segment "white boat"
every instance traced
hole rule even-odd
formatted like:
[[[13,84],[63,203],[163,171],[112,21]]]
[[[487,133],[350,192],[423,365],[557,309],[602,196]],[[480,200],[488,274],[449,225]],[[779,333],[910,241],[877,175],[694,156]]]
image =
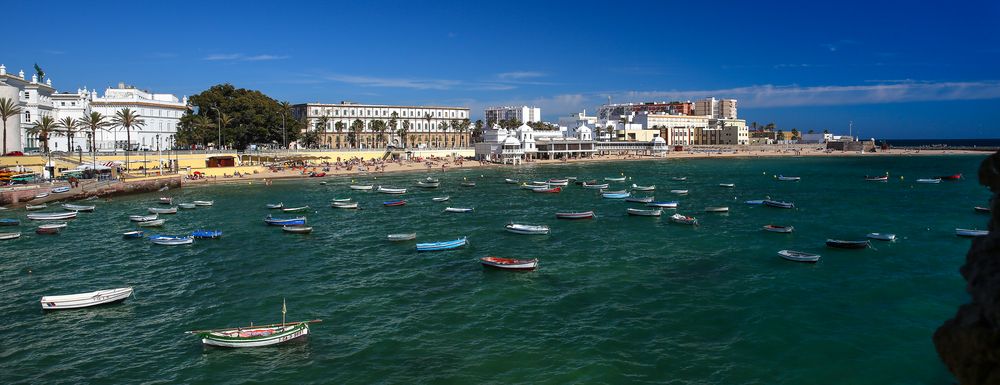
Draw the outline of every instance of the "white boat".
[[[179,208],[184,209],[195,209],[196,207],[197,206],[193,203],[179,203],[178,206]]]
[[[720,183],[719,186],[722,187],[730,188],[735,187],[735,184],[731,183]]]
[[[672,177],[671,179],[674,181],[686,181],[687,179],[687,177]]]
[[[41,297],[40,301],[42,309],[47,310],[55,310],[81,308],[123,301],[133,293],[133,287],[109,289],[77,294],[48,296]]]
[[[549,234],[550,230],[549,226],[541,225],[535,225],[521,224],[509,223],[505,225],[506,231],[517,234],[532,235],[544,235]]]
[[[282,230],[286,232],[292,233],[303,234],[312,232],[313,228],[308,226],[302,225],[293,225],[289,226],[282,226]]]
[[[416,237],[416,233],[399,233],[397,234],[387,234],[387,240],[389,241],[398,242],[403,241],[414,240]]]
[[[679,195],[685,195],[689,193],[689,190],[670,190],[670,194],[671,193]]]
[[[582,187],[589,189],[607,189],[610,185],[606,183],[602,184],[588,184],[584,183],[583,185],[582,183]]]
[[[159,199],[158,197],[158,202],[162,204],[168,204],[166,205],[172,204],[172,197],[160,197]]]
[[[569,179],[549,179],[547,182],[549,186],[568,186],[569,182]]]
[[[137,226],[144,227],[157,227],[161,226],[165,223],[165,219],[155,219],[153,220],[137,222]]]
[[[47,204],[43,203],[42,204],[36,205],[27,204],[25,207],[26,210],[29,211],[41,210],[47,208]]]
[[[27,218],[31,220],[59,220],[72,219],[77,217],[77,212],[73,211],[73,212],[47,213],[37,213],[27,214]]]
[[[795,176],[787,176],[780,175],[776,176],[776,179],[780,181],[798,181],[802,178],[801,177]]]
[[[418,187],[425,188],[437,188],[440,186],[440,182],[417,181],[416,183]]]
[[[96,206],[90,205],[84,205],[66,204],[62,204],[62,208],[69,211],[84,212],[91,212],[95,211]]]
[[[504,179],[505,183],[510,184],[519,184],[519,181],[514,179],[506,178]]]
[[[763,226],[763,229],[766,231],[780,233],[790,233],[794,231],[794,227],[792,226],[788,226],[770,225],[771,224]]]
[[[450,198],[450,196],[445,196],[443,197],[436,197],[432,198],[432,201],[437,202],[441,202],[448,201]]]
[[[19,238],[21,235],[20,231],[16,233],[0,233],[0,240],[9,240]]]
[[[446,212],[459,213],[470,213],[474,211],[474,209],[472,208],[465,208],[451,207],[447,207],[443,210]]]
[[[70,191],[70,187],[64,186],[60,187],[58,187],[51,190],[52,193],[56,193],[56,194],[69,192]]]
[[[192,244],[194,238],[191,236],[170,236],[154,235],[149,238],[152,243],[160,245],[181,245]]]
[[[403,194],[407,193],[405,188],[400,189],[396,188],[390,188],[379,186],[378,185],[377,192],[387,194]]]
[[[801,252],[789,250],[780,250],[778,253],[779,256],[787,260],[799,262],[804,262],[813,263],[818,262],[821,257],[820,255]]]
[[[677,223],[693,225],[697,225],[698,223],[697,219],[693,217],[690,217],[679,214],[673,214],[670,218],[673,222]]]
[[[213,206],[214,204],[214,200],[212,201],[196,200],[191,203],[195,204],[197,206]]]
[[[957,228],[955,230],[957,236],[968,237],[983,237],[988,235],[988,230],[965,229]]]
[[[752,205],[763,205],[765,200],[749,200],[745,201],[745,204]]]
[[[503,258],[492,256],[488,256],[486,257],[480,258],[481,264],[487,267],[503,270],[522,271],[536,270],[538,263],[538,258],[526,259]]]
[[[714,213],[725,213],[729,211],[729,207],[706,207],[705,212]]]
[[[638,191],[654,191],[655,189],[655,185],[645,186],[640,186],[636,184],[632,184],[632,186],[633,190]]]
[[[917,183],[930,184],[938,184],[941,182],[941,178],[927,178],[923,179],[917,179],[916,181]]]
[[[170,208],[148,208],[148,212],[155,214],[176,214],[177,212],[177,207],[172,207]]]
[[[883,233],[869,233],[865,236],[870,239],[886,241],[893,241],[897,238],[895,234]]]
[[[307,206],[295,207],[286,208],[280,209],[284,212],[299,212],[306,211],[310,208],[307,204]]]
[[[280,202],[275,204],[271,203],[265,205],[269,209],[280,209],[284,207],[283,203]]]
[[[353,190],[371,190],[373,189],[373,185],[350,185],[349,188]]]
[[[50,195],[46,192],[42,192],[35,195],[34,198],[39,199],[44,198]]]
[[[309,323],[321,322],[319,320],[296,322],[255,326],[199,331],[192,331],[187,333],[198,335],[204,345],[231,348],[243,348],[269,346],[295,340],[308,335],[310,331]]]
[[[345,209],[357,209],[358,207],[358,203],[356,202],[333,202],[330,206],[334,208]]]
[[[639,216],[653,216],[657,217],[661,216],[663,209],[656,209],[646,210],[642,209],[628,208],[627,213],[628,215]]]
[[[666,208],[676,209],[678,206],[678,202],[664,202],[660,201],[662,202],[651,202],[646,204],[647,207],[651,207]]]
[[[626,180],[626,177],[624,176],[620,176],[622,177],[605,177],[604,179],[605,181],[614,182],[621,182]]]
[[[130,215],[129,217],[130,221],[137,222],[141,222],[150,221],[158,219],[158,215],[154,214],[155,215]]]

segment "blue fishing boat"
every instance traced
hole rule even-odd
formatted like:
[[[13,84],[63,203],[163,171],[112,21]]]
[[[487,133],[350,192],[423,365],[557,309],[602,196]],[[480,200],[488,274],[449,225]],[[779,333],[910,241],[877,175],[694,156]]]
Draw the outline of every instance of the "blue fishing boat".
[[[761,203],[766,206],[779,208],[790,209],[794,208],[794,203],[790,202],[784,202],[772,200],[765,200]]]
[[[455,249],[464,246],[468,243],[467,237],[463,237],[452,241],[437,242],[425,243],[420,243],[416,244],[417,251],[439,251]]]
[[[392,200],[388,201],[383,201],[383,205],[387,207],[396,206],[402,206],[406,204],[406,200]]]
[[[630,196],[630,193],[624,192],[626,193],[602,193],[603,198],[612,199],[621,199],[626,198]]]
[[[220,238],[222,235],[222,231],[212,230],[197,230],[192,232],[191,236],[195,238],[202,239],[211,239]]]
[[[268,215],[264,220],[266,224],[274,226],[281,226],[302,225],[306,225],[306,217],[284,218],[275,218],[270,215]]]
[[[20,224],[20,222],[18,219],[4,218],[0,220],[0,226],[16,226]]]

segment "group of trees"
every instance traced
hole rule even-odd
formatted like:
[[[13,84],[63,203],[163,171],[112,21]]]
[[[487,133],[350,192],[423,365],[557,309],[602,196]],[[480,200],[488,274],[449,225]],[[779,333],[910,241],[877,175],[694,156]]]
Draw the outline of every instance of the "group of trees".
[[[756,122],[751,122],[751,131],[770,132],[776,132],[778,137],[783,137],[784,133],[783,129],[777,129],[776,124],[772,122],[765,125],[760,125]],[[801,131],[796,128],[792,128],[790,132],[791,132],[791,139],[794,140],[801,139],[802,135]],[[816,130],[810,129],[807,132],[807,134],[814,134]],[[825,134],[829,134],[829,130],[824,128],[823,133]]]
[[[145,122],[137,112],[128,108],[124,108],[116,112],[115,116],[109,117],[97,112],[93,112],[78,119],[66,117],[57,121],[50,116],[43,116],[31,123],[25,131],[39,140],[45,153],[49,153],[49,142],[56,136],[67,137],[67,148],[71,150],[73,138],[80,133],[86,134],[91,152],[96,152],[96,135],[98,130],[109,130],[120,127],[126,132],[126,157],[131,147],[131,130],[136,129],[141,129],[145,126]],[[14,100],[7,98],[0,98],[0,117],[3,121],[3,154],[7,154],[7,126],[6,122],[8,118],[19,115],[22,111]]]
[[[259,91],[239,88],[227,83],[216,85],[189,98],[189,103],[193,108],[181,117],[176,138],[178,145],[184,146],[225,147],[243,150],[251,144],[285,145],[299,138],[303,123],[292,117],[290,104],[273,99]]]

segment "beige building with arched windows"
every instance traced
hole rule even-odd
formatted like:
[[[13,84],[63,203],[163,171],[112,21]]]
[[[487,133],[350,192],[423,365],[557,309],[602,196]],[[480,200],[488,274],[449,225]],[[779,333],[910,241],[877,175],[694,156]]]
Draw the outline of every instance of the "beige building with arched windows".
[[[383,148],[389,145],[413,148],[461,148],[470,146],[472,129],[469,119],[469,109],[464,107],[410,106],[400,106],[356,103],[344,101],[337,104],[313,103],[297,104],[292,107],[293,115],[307,123],[304,130],[318,130],[320,134],[320,146],[328,148]],[[352,126],[356,124],[360,124],[362,128],[357,135],[352,135]],[[395,131],[390,128],[390,123],[394,118],[396,123]]]

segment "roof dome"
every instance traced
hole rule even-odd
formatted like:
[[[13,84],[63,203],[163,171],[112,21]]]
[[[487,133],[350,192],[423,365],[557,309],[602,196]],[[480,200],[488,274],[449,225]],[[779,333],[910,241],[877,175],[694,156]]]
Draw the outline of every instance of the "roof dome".
[[[651,141],[652,146],[666,146],[666,142],[662,137],[656,136],[658,137],[654,137]]]
[[[590,133],[593,131],[585,124],[581,124],[576,130],[577,133],[585,132]]]
[[[503,146],[520,146],[521,144],[519,140],[515,137],[513,136],[509,136],[500,144]]]
[[[533,130],[530,126],[525,123],[526,124],[523,124],[519,127],[517,129],[518,132],[532,132]]]

